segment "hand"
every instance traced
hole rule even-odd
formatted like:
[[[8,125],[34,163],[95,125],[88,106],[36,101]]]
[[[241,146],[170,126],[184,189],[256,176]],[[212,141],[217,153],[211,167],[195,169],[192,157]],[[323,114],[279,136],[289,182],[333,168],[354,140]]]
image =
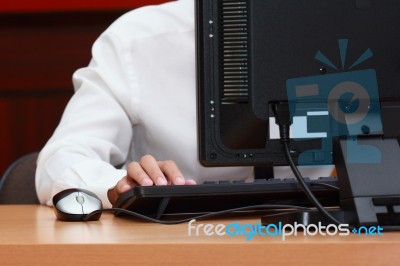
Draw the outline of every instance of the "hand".
[[[144,155],[139,162],[134,161],[129,164],[127,168],[127,175],[117,182],[116,186],[108,190],[108,197],[113,206],[120,195],[138,185],[144,186],[161,185],[185,185],[185,184],[189,185],[196,184],[196,182],[192,180],[185,180],[181,172],[175,162],[170,160],[164,161],[157,161],[152,155]]]

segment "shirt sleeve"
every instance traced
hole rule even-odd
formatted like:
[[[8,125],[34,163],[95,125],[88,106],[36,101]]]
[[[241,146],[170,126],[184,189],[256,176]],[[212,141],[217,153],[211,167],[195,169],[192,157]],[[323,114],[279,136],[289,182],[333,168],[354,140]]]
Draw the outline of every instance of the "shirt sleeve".
[[[74,73],[73,80],[75,93],[66,107],[59,125],[50,139],[40,153],[37,164],[36,179],[36,190],[41,204],[52,205],[52,197],[59,191],[69,188],[83,188],[91,191],[98,195],[103,203],[104,207],[109,207],[110,203],[107,198],[107,190],[116,184],[119,179],[126,175],[126,171],[116,167],[125,163],[131,144],[132,134],[132,118],[129,114],[133,103],[133,93],[134,75],[128,71],[130,63],[127,54],[129,52],[118,38],[111,32],[105,31],[93,45],[92,54],[92,59],[88,67],[80,69]]]

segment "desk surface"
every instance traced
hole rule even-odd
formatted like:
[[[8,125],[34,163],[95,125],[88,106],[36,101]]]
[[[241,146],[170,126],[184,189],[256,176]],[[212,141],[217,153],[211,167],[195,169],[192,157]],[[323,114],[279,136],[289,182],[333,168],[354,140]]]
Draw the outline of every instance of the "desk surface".
[[[65,222],[57,221],[52,208],[43,206],[3,205],[0,209],[0,265],[112,265],[117,263],[131,265],[135,264],[192,265],[202,264],[217,265],[250,265],[294,265],[396,265],[400,259],[400,232],[384,232],[383,236],[350,235],[346,236],[306,236],[300,235],[288,237],[284,242],[281,237],[257,236],[247,242],[244,236],[207,236],[203,234],[188,236],[188,224],[170,225],[163,225],[116,217],[111,214],[103,214],[99,221],[89,222]],[[228,224],[238,220],[240,224],[248,223],[256,224],[260,219],[238,218],[199,221],[194,224]]]

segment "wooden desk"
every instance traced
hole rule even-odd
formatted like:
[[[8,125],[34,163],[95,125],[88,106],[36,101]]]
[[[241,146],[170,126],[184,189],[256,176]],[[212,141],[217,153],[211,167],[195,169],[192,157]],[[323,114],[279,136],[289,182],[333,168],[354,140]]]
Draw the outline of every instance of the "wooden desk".
[[[400,258],[400,232],[384,232],[384,236],[377,237],[356,235],[327,237],[317,236],[313,237],[293,236],[284,241],[277,237],[266,237],[258,236],[247,242],[243,236],[188,236],[188,224],[172,225],[160,225],[115,217],[111,214],[104,214],[98,222],[61,222],[56,220],[52,208],[41,206],[10,206],[2,205],[0,209],[0,265],[137,265],[149,264],[156,265],[196,265],[200,264],[213,265],[374,265],[398,265]],[[231,219],[202,221],[202,223],[223,224],[235,222]],[[240,223],[257,223],[259,219],[240,219]]]

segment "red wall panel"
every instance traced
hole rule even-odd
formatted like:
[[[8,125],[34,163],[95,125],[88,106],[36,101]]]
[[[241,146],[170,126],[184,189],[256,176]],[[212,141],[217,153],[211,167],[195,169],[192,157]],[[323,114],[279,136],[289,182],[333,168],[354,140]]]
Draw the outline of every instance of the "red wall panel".
[[[41,11],[80,10],[121,9],[127,9],[134,8],[145,5],[158,4],[169,1],[167,0],[67,0],[38,0],[34,1],[30,0],[2,0],[2,4],[0,6],[0,12],[34,12]]]
[[[164,0],[81,0],[67,1],[45,0],[3,0],[0,6],[0,141],[0,177],[9,165],[15,160],[21,156],[31,152],[40,150],[52,134],[60,119],[64,108],[73,93],[71,77],[75,70],[88,64],[91,56],[90,51],[94,41],[116,18],[134,7],[149,4],[156,4],[168,1]]]

